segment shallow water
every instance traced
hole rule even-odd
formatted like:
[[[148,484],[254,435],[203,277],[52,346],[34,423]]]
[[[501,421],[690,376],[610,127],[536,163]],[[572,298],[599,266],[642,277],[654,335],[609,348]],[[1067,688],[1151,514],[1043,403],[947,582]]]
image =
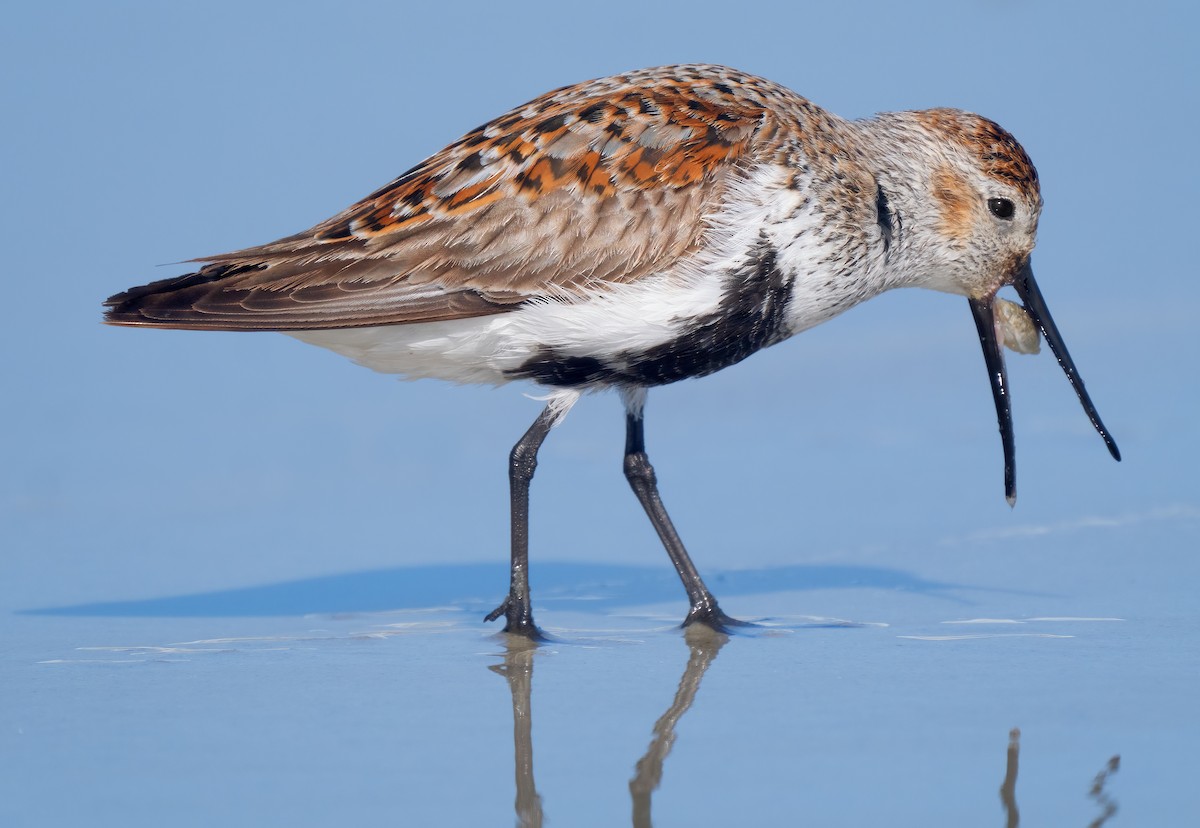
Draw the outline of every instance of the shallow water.
[[[376,595],[353,584],[423,582],[421,568],[344,575],[238,591],[18,610],[6,655],[6,754],[20,757],[3,779],[5,807],[16,824],[190,824],[237,822],[574,825],[1010,824],[1097,825],[1119,817],[1123,824],[1183,825],[1196,808],[1194,752],[1197,624],[1176,584],[1194,582],[1198,567],[1164,576],[1126,554],[1133,541],[1170,545],[1197,517],[1180,514],[1122,526],[1034,534],[1016,546],[1007,535],[945,544],[924,553],[918,567],[887,569],[874,559],[812,569],[806,586],[804,567],[709,573],[728,610],[760,625],[732,638],[674,626],[683,602],[654,586],[670,587],[669,570],[533,563],[535,602],[551,641],[534,647],[481,624],[487,601],[453,597],[455,582],[439,569],[437,604],[378,612]],[[463,596],[478,588],[470,567],[464,567]]]

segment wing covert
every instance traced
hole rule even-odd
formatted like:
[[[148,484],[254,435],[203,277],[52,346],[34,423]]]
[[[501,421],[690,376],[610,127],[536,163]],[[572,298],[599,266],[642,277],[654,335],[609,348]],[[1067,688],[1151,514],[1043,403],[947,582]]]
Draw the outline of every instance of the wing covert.
[[[112,296],[107,321],[117,324],[223,329],[297,329],[360,326],[453,319],[502,312],[531,299],[567,298],[584,290],[633,281],[664,269],[697,248],[706,229],[705,215],[716,207],[730,181],[772,135],[772,103],[792,92],[722,67],[677,65],[600,79],[550,92],[477,128],[369,196],[309,230],[269,244],[196,260],[208,263],[197,272]]]

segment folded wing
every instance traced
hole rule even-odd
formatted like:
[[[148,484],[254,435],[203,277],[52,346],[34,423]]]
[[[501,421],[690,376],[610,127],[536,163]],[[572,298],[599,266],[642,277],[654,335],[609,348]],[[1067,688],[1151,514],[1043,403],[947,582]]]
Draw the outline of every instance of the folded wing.
[[[106,320],[112,324],[227,330],[296,330],[458,319],[507,311],[528,301],[562,300],[666,270],[701,244],[708,216],[732,182],[776,131],[767,98],[790,92],[721,67],[662,67],[589,82],[554,91],[483,125],[345,211],[307,231],[266,245],[196,260],[205,263],[197,272],[131,289],[108,299]]]

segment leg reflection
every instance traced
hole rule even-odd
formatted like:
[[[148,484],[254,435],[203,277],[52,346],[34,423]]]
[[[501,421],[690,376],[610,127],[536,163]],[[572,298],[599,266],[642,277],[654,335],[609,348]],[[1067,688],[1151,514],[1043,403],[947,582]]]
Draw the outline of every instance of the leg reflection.
[[[700,623],[686,627],[685,636],[690,649],[689,659],[672,703],[654,725],[652,740],[645,754],[637,763],[635,776],[629,784],[632,801],[633,828],[651,828],[651,798],[661,781],[664,761],[673,747],[676,724],[693,704],[704,674],[729,637]]]
[[[1020,730],[1015,728],[1010,730],[1006,764],[1006,774],[1000,790],[1000,795],[1006,815],[1006,828],[1017,828],[1020,819],[1016,799],[1016,784],[1018,772]]]
[[[503,664],[489,666],[490,670],[505,677],[509,685],[512,699],[514,739],[516,796],[515,805],[518,828],[542,828],[543,816],[541,798],[536,789],[533,766],[531,703],[531,683],[536,643],[522,636],[505,636],[507,648]]]
[[[1018,828],[1020,819],[1016,801],[1016,788],[1020,743],[1020,729],[1010,730],[1006,767],[1006,774],[1000,790],[1000,796],[1005,810],[1007,828]],[[1088,828],[1101,828],[1118,810],[1117,805],[1104,789],[1110,776],[1119,769],[1120,756],[1113,756],[1106,764],[1105,768],[1094,778],[1088,794],[1102,809],[1102,814],[1089,824]]]
[[[1088,794],[1102,809],[1102,814],[1089,824],[1089,828],[1099,828],[1113,816],[1118,810],[1116,802],[1112,799],[1104,789],[1110,775],[1114,773],[1120,768],[1120,755],[1115,755],[1108,760],[1105,767],[1094,779]]]

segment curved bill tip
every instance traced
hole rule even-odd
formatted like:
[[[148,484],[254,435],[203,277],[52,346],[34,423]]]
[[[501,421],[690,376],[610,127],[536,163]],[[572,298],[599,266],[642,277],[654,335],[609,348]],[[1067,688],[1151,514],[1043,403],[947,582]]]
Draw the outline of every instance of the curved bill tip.
[[[1011,405],[1005,363],[997,330],[994,308],[995,296],[991,295],[981,299],[969,298],[969,302],[978,333],[990,381],[1004,453],[1004,467],[1005,497],[1011,508],[1016,503],[1015,450]]]
[[[1105,444],[1114,460],[1120,461],[1121,455],[1115,441],[1101,420],[1052,317],[1034,277],[1030,264],[1027,260],[1018,272],[1013,285],[1027,312],[1041,331],[1075,392],[1087,416]]]

